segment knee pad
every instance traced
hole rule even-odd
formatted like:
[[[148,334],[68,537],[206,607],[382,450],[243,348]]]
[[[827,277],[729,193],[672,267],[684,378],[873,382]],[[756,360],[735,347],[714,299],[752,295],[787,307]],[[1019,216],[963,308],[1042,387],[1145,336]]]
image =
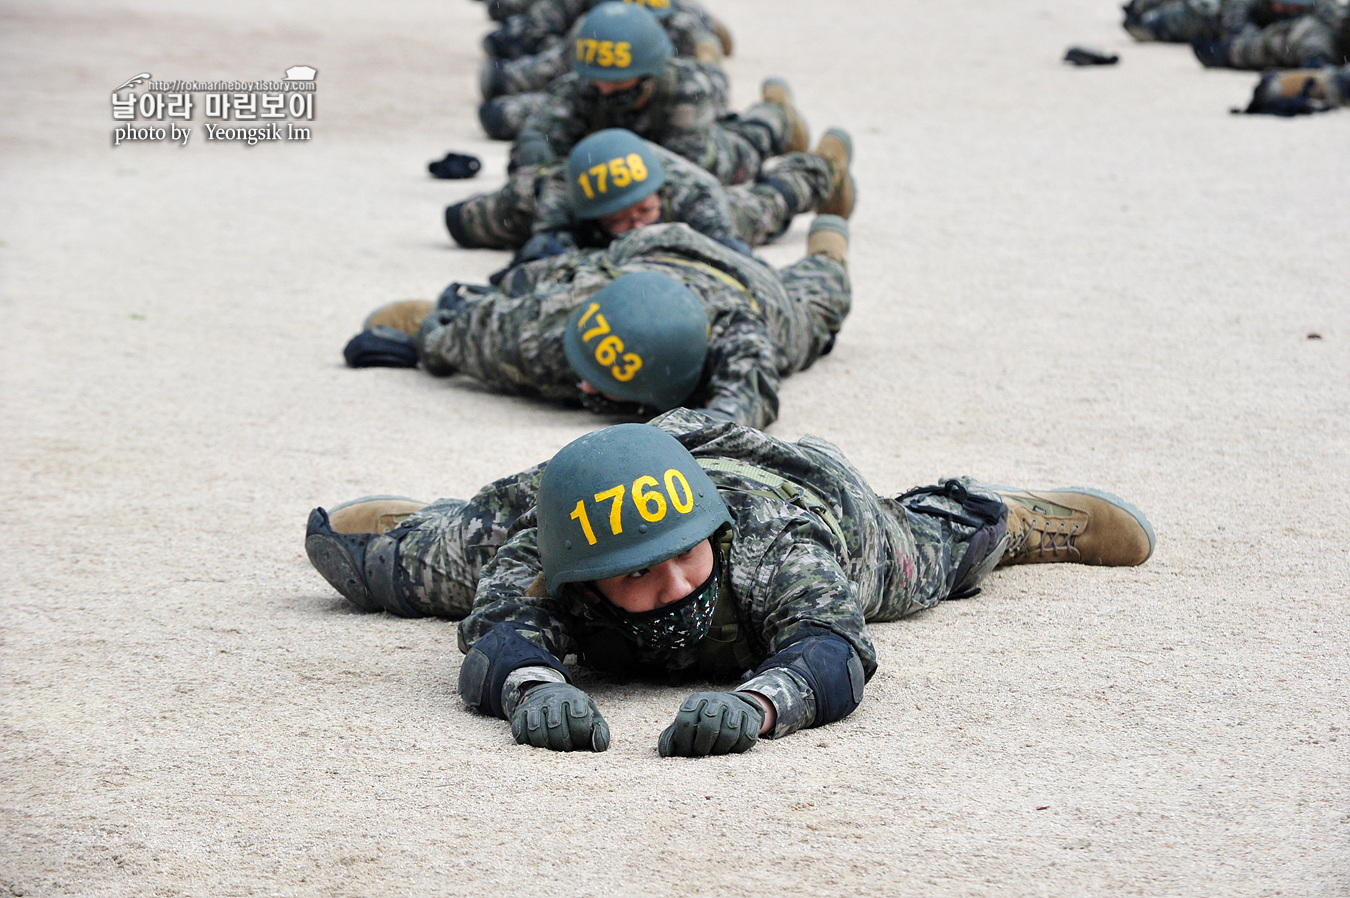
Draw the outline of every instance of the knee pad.
[[[800,676],[813,691],[817,711],[811,726],[819,726],[839,720],[851,713],[861,702],[866,677],[860,657],[856,651],[845,639],[834,632],[817,627],[806,627],[798,634],[796,640],[781,649],[756,669],[756,675],[772,668],[785,668]]]
[[[505,622],[497,624],[473,644],[461,665],[457,688],[458,693],[470,707],[482,713],[505,719],[502,692],[507,678],[514,670],[529,666],[546,666],[559,672],[569,684],[573,681],[567,671],[555,655],[522,636],[520,625]]]

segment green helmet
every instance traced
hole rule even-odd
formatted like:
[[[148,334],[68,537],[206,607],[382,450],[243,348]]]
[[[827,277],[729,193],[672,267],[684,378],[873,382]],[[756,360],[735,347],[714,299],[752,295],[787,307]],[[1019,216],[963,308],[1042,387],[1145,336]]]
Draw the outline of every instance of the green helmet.
[[[572,312],[563,336],[565,355],[576,374],[606,396],[665,410],[682,405],[699,384],[708,350],[709,323],[705,309],[689,289],[674,277],[656,272],[636,272],[620,276]]]
[[[669,17],[673,11],[674,7],[672,0],[624,0],[624,2],[647,9],[658,19],[664,19]]]
[[[606,2],[596,7],[585,16],[576,37],[574,68],[580,77],[587,80],[615,82],[662,74],[675,49],[664,29],[652,14],[642,7],[623,2]]]
[[[651,145],[629,130],[614,128],[597,132],[580,141],[569,154],[567,166],[571,203],[574,215],[581,220],[598,219],[632,206],[656,191],[666,183],[666,171]]]
[[[556,595],[566,583],[592,581],[647,568],[687,551],[730,522],[730,515],[714,484],[691,455],[673,436],[648,424],[624,424],[598,430],[569,443],[552,458],[542,475],[537,501],[537,540],[548,595]]]

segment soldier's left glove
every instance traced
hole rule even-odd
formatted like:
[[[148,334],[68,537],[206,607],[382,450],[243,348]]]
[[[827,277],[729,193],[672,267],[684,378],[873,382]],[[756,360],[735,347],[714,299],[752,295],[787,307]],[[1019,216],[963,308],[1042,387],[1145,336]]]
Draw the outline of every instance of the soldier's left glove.
[[[673,723],[662,732],[657,746],[661,757],[678,756],[691,757],[746,752],[756,744],[765,717],[763,707],[753,697],[733,692],[700,692],[689,696],[682,704]]]
[[[344,349],[344,357],[347,365],[354,368],[373,367],[416,367],[418,362],[416,343],[412,337],[402,331],[386,326],[377,326],[362,332],[350,340]]]
[[[553,233],[540,233],[532,236],[516,253],[512,260],[510,267],[562,254],[567,251],[567,247]]]
[[[566,683],[549,682],[533,687],[523,697],[511,716],[511,732],[518,743],[559,751],[586,750],[598,752],[605,751],[609,746],[610,732],[594,701],[583,691]]]

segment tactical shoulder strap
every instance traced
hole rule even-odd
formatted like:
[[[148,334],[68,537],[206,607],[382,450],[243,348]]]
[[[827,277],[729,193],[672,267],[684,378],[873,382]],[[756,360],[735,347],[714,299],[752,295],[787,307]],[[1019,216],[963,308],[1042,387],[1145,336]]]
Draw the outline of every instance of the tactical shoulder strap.
[[[760,308],[759,303],[746,285],[726,272],[705,262],[675,255],[665,254],[658,254],[650,256],[652,260],[698,270],[711,275],[723,283],[741,292],[754,312],[759,314]]]
[[[730,459],[700,457],[695,459],[703,470],[733,474],[764,485],[765,490],[749,490],[736,487],[726,487],[736,491],[769,497],[775,497],[815,514],[823,519],[842,547],[847,548],[848,544],[838,519],[826,503],[813,492],[765,468]]]

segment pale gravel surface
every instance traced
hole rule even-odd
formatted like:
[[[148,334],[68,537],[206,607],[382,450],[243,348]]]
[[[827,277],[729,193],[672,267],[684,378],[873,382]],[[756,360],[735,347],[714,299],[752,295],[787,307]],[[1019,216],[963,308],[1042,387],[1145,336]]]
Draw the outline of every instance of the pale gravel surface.
[[[338,351],[373,305],[484,276],[502,256],[451,250],[438,219],[445,203],[500,182],[504,147],[480,140],[472,108],[484,9],[468,0],[201,4],[9,0],[0,7],[0,356],[3,360],[3,645],[0,660],[0,895],[965,895],[1350,895],[1350,561],[1350,259],[1350,110],[1297,121],[1231,117],[1255,76],[1201,71],[1184,48],[1131,45],[1113,2],[708,0],[740,39],[730,69],[740,105],[766,74],[787,75],[816,132],[837,123],[853,130],[862,201],[853,223],[855,306],[834,354],[786,384],[778,436],[816,432],[843,446],[880,488],[898,490],[956,472],[1025,485],[1090,484],[1124,494],[1150,514],[1160,542],[1143,569],[1031,568],[998,574],[981,596],[873,630],[882,666],[852,718],[729,758],[661,761],[654,744],[684,691],[656,686],[591,683],[615,733],[605,755],[561,755],[515,747],[504,724],[466,713],[452,692],[459,661],[452,624],[353,614],[304,560],[301,531],[309,508],[373,492],[453,496],[548,455],[597,420],[405,371],[346,371]],[[318,112],[310,145],[110,147],[109,90],[140,70],[161,78],[271,78],[302,62],[319,68]],[[486,172],[475,182],[433,182],[422,165],[450,147],[483,154]],[[1122,53],[1119,67],[1075,71],[1057,60],[1076,41]],[[785,264],[803,251],[806,220],[764,255]]]

